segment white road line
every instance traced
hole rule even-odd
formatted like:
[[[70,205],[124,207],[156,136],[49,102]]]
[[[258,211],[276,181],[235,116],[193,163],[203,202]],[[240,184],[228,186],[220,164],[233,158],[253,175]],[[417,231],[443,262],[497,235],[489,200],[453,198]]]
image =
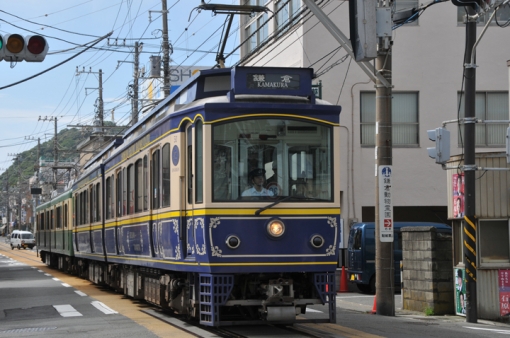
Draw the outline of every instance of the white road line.
[[[309,312],[324,313],[321,311],[309,308],[306,308],[306,312],[308,313]]]
[[[86,294],[80,291],[77,290],[74,292],[83,297],[84,296],[88,296]]]
[[[82,316],[82,314],[77,311],[70,305],[53,305],[53,306],[59,313],[62,317],[71,317]]]
[[[51,278],[56,281],[61,281],[57,278]]]
[[[72,286],[66,283],[60,283],[65,287],[70,287]]]
[[[495,329],[487,328],[471,327],[465,326],[465,328],[467,328],[475,330],[480,330],[489,331],[501,334],[508,335],[510,334],[510,330]]]
[[[117,314],[118,312],[113,310],[101,302],[97,301],[93,301],[91,304],[95,307],[102,312],[106,314]]]
[[[47,276],[51,277],[51,274],[45,273],[45,276]]]

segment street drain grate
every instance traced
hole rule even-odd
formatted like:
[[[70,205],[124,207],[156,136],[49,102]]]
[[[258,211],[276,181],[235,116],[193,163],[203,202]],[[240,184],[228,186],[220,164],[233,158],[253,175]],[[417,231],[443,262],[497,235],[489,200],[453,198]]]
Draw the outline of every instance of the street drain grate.
[[[31,332],[38,332],[45,331],[54,330],[58,327],[41,327],[37,328],[25,328],[13,329],[2,331],[0,331],[0,334],[22,333]]]

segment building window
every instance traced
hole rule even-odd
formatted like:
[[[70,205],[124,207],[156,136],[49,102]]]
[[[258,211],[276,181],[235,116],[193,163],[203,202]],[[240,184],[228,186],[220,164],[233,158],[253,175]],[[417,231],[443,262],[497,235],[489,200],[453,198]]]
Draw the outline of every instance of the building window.
[[[501,7],[497,12],[490,24],[491,26],[496,25],[504,25],[510,18],[510,3],[508,3]],[[479,15],[477,26],[485,26],[488,20],[491,16],[494,11],[494,7],[488,11],[483,15]],[[461,7],[457,7],[457,21],[458,25],[465,25],[464,19],[467,14],[466,10],[463,6]],[[501,4],[504,0],[496,0],[495,5]]]
[[[508,92],[477,92],[475,100],[475,114],[477,119],[494,121],[501,120],[508,120],[509,111]],[[506,130],[509,123],[477,123],[475,128],[476,132],[475,141],[477,147],[504,147],[506,142]],[[459,93],[458,98],[460,101],[460,116],[462,119],[465,115],[464,103],[465,104],[464,96]],[[463,147],[463,128],[459,134],[458,146]]]
[[[247,48],[247,53],[250,53],[262,43],[267,40],[268,36],[268,28],[269,24],[268,19],[268,14],[262,12],[252,18],[246,23],[245,28],[245,39],[247,39],[246,50]]]
[[[419,129],[418,98],[418,92],[412,92],[408,93],[404,92],[394,92],[392,95],[392,144],[396,147],[415,146],[419,146]],[[361,121],[360,128],[361,145],[366,146],[375,146],[375,133],[376,111],[375,92],[362,92],[360,98],[360,116]]]
[[[275,12],[276,22],[276,28],[278,32],[281,29],[287,30],[290,26],[289,22],[293,21],[292,24],[293,24],[298,20],[292,20],[299,14],[301,7],[301,0],[281,0],[276,2]]]
[[[479,235],[480,239],[479,243],[480,259],[481,266],[488,264],[494,265],[504,263],[506,264],[510,263],[510,256],[509,247],[510,243],[509,238],[509,225],[508,220],[479,220]]]

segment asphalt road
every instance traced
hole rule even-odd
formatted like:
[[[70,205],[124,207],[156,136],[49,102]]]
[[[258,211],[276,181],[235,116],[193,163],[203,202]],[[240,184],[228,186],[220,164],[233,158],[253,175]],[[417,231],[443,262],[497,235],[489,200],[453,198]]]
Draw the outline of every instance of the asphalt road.
[[[362,294],[349,287],[350,292],[337,293],[337,324],[307,324],[299,323],[299,319],[325,318],[327,311],[326,306],[315,306],[307,310],[307,315],[300,316],[295,326],[251,326],[229,327],[219,333],[211,333],[200,327],[192,326],[160,312],[145,303],[132,300],[108,289],[99,287],[88,281],[46,267],[37,256],[36,250],[11,250],[0,236],[0,337],[57,337],[61,336],[70,337],[222,337],[226,333],[233,337],[363,337],[367,338],[384,337],[466,337],[496,337],[510,334],[510,325],[480,320],[475,324],[466,323],[465,318],[457,316],[426,316],[422,313],[401,310],[400,294],[395,295],[396,316],[391,317],[372,315],[374,296]]]

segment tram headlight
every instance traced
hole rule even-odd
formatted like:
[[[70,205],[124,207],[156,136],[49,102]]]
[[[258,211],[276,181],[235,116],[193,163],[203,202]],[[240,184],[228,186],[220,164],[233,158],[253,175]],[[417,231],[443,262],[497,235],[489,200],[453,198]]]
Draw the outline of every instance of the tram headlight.
[[[234,235],[230,235],[226,240],[226,244],[229,248],[234,249],[238,248],[240,244],[241,241],[240,241],[239,237],[238,237]]]
[[[285,230],[285,226],[284,226],[283,222],[282,222],[278,220],[271,220],[267,226],[267,230],[270,236],[271,235],[273,237],[280,237],[284,234]]]
[[[310,241],[310,242],[313,247],[318,248],[322,247],[324,244],[324,238],[322,236],[318,235],[313,235]]]

